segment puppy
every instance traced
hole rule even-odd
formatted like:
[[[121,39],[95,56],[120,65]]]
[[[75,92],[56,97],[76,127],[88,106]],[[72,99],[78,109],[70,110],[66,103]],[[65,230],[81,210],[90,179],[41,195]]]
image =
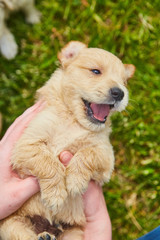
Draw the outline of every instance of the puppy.
[[[15,41],[13,34],[10,32],[5,23],[5,21],[8,17],[10,12],[19,10],[23,10],[25,14],[27,22],[32,24],[37,23],[40,21],[40,13],[34,6],[34,0],[0,0],[0,50],[3,56],[9,60],[14,58],[15,57],[17,53],[18,47]]]
[[[89,48],[81,42],[71,41],[58,55],[62,67],[55,71],[51,78],[37,93],[38,99],[46,102],[45,109],[40,112],[31,122],[16,145],[13,152],[12,159],[13,170],[16,170],[20,177],[24,178],[29,175],[33,175],[37,177],[40,187],[40,193],[36,194],[28,201],[15,213],[1,222],[0,231],[1,240],[17,240],[44,239],[55,238],[59,240],[83,240],[83,228],[85,225],[85,219],[82,200],[82,195],[86,190],[91,179],[102,185],[105,182],[109,181],[114,165],[114,156],[112,147],[109,140],[109,135],[111,131],[110,122],[109,118],[113,112],[124,110],[128,102],[128,92],[125,86],[128,78],[132,77],[136,68],[131,64],[125,65],[114,55],[104,50],[96,48]],[[59,160],[59,155],[63,150],[68,150],[74,155],[66,169]]]

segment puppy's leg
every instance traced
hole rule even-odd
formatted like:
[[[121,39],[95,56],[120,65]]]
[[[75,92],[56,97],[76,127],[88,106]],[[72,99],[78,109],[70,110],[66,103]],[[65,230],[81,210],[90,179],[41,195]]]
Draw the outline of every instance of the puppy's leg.
[[[86,223],[86,218],[85,218],[83,202],[82,198],[83,197],[78,195],[74,196],[69,195],[65,201],[65,203],[62,208],[60,212],[59,211],[55,217],[55,219],[59,222],[64,222],[67,224],[74,226],[74,225],[84,227]]]
[[[66,170],[67,179],[66,177],[66,179],[67,189],[70,194],[74,196],[77,194],[81,194],[85,192],[87,189],[89,181],[92,179],[96,181],[101,184],[108,181],[112,172],[114,164],[114,157],[112,149],[112,147],[108,147],[104,146],[105,147],[98,146],[100,147],[96,147],[84,148],[77,152],[72,159],[69,164]]]
[[[18,48],[13,35],[12,34],[8,29],[5,24],[5,13],[6,15],[5,9],[1,4],[0,7],[0,50],[3,56],[9,60],[14,58],[16,56]]]
[[[32,24],[39,23],[40,21],[41,13],[35,8],[34,4],[34,0],[29,0],[25,2],[27,3],[23,5],[22,9],[24,12],[26,16],[26,22]]]
[[[10,218],[3,221],[2,225],[0,225],[0,239],[3,240],[32,240],[38,240],[37,237],[36,233],[33,231],[31,225],[27,222],[25,218],[16,216],[14,217],[10,217]]]
[[[41,198],[43,202],[47,208],[51,208],[54,214],[56,214],[58,210],[63,204],[67,196],[65,184],[65,177],[64,179],[65,172],[65,168],[51,150],[45,141],[41,140],[39,142],[29,143],[27,139],[23,139],[24,135],[17,145],[13,154],[12,163],[14,168],[19,170],[17,171],[27,175],[32,175],[37,177],[39,181],[41,194]]]

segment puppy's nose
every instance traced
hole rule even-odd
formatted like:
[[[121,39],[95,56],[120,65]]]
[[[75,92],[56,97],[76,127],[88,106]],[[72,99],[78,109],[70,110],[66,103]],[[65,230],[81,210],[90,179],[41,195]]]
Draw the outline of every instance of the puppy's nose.
[[[124,95],[124,92],[119,88],[115,87],[110,89],[110,93],[114,100],[119,101],[121,101],[123,99]]]

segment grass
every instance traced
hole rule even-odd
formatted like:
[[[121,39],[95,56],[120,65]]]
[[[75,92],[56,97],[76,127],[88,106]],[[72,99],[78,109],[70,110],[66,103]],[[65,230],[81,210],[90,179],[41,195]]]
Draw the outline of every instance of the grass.
[[[14,34],[19,46],[19,55],[12,61],[8,61],[0,56],[0,110],[3,115],[3,133],[16,117],[34,102],[34,92],[47,80],[58,65],[56,54],[64,44],[71,40],[79,40],[85,42],[90,46],[103,48],[113,53],[123,60],[124,63],[133,63],[136,67],[135,77],[129,81],[128,86],[130,93],[130,104],[125,112],[116,114],[113,118],[113,132],[111,138],[115,151],[116,159],[115,170],[112,176],[110,183],[104,186],[104,193],[113,226],[113,239],[124,240],[136,239],[160,224],[160,209],[159,205],[160,191],[160,95],[160,31],[160,7],[159,0],[150,1],[134,0],[92,0],[52,1],[46,0],[37,2],[37,7],[42,13],[42,20],[40,24],[32,26],[28,25],[24,22],[23,14],[19,13],[15,13],[12,18],[8,21],[8,25]]]

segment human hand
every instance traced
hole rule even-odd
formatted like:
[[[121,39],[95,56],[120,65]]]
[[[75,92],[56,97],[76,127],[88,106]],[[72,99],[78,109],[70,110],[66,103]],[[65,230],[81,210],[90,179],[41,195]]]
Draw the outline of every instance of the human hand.
[[[111,240],[112,238],[112,230],[110,218],[107,209],[105,201],[101,187],[93,181],[92,180],[89,184],[88,189],[84,195],[83,196],[84,206],[84,210],[86,218],[86,225],[84,233],[84,240],[88,240],[92,239],[93,240]],[[60,160],[64,165],[66,167],[73,156],[70,152],[65,151],[60,154]]]
[[[37,181],[35,177],[30,176],[25,179],[21,179],[11,170],[11,166],[10,162],[11,152],[14,145],[30,122],[34,117],[43,107],[45,103],[39,102],[33,106],[28,109],[19,117],[15,121],[9,128],[4,136],[0,142],[0,184],[0,220],[8,216],[14,212],[23,205],[25,201],[29,199],[32,195],[39,191],[39,186]]]

